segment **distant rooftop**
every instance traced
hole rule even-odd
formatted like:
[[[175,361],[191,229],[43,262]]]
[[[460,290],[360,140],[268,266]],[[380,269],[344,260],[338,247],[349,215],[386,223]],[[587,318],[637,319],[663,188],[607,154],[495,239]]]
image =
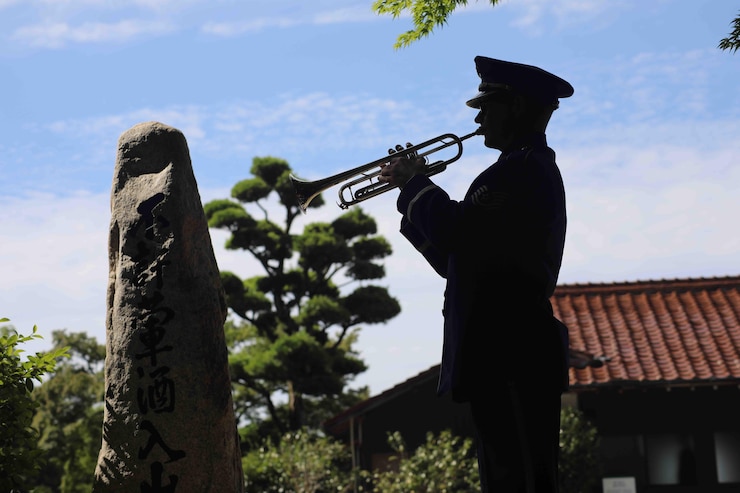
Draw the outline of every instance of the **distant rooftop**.
[[[740,276],[662,280],[615,283],[559,285],[551,299],[555,315],[569,327],[570,347],[595,355],[602,355],[612,359],[600,367],[570,368],[570,383],[574,387],[623,384],[628,385],[641,384],[678,385],[712,381],[719,383],[739,383],[734,379],[740,379]]]

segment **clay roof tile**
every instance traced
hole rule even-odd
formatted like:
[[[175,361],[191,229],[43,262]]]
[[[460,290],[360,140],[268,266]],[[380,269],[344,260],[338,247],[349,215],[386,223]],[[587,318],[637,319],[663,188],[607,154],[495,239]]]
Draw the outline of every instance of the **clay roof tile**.
[[[559,285],[551,299],[555,315],[569,327],[571,348],[597,356],[611,358],[603,367],[570,368],[571,386],[588,386],[596,384],[622,384],[629,381],[638,384],[689,384],[699,381],[723,381],[740,378],[740,276],[590,284]]]

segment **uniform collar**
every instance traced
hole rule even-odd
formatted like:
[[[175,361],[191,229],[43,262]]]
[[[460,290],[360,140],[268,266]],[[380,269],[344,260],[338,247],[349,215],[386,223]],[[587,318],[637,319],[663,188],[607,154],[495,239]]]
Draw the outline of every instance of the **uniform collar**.
[[[528,150],[534,148],[548,147],[545,134],[541,132],[535,132],[526,135],[521,138],[514,141],[510,147],[510,148],[503,152],[504,155],[508,155],[514,152]]]

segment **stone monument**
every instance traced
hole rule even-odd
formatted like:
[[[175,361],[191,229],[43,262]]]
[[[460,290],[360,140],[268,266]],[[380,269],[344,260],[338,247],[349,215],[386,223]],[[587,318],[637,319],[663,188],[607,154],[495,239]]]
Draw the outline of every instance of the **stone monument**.
[[[179,130],[153,121],[136,125],[120,135],[112,187],[106,329],[105,402],[102,445],[95,473],[93,493],[208,493],[244,492],[244,481],[231,390],[223,328],[227,309],[218,269],[185,138]]]

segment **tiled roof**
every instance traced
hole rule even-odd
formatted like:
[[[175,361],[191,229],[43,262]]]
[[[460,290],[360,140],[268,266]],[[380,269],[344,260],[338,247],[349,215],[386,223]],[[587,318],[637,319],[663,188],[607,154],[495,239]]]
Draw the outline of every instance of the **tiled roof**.
[[[665,386],[716,383],[740,383],[740,275],[731,277],[683,279],[618,283],[559,285],[551,299],[555,315],[569,327],[571,348],[598,356],[602,355],[611,359],[601,367],[570,368],[570,381],[573,388],[625,385],[656,385]]]

